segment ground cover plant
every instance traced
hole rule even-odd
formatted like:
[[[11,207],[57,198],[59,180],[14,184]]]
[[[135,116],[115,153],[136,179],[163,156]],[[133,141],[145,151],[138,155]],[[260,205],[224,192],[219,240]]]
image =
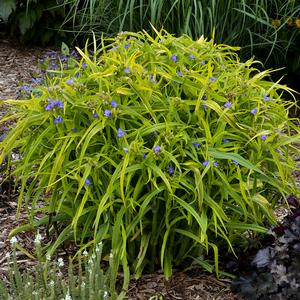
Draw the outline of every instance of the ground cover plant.
[[[285,218],[282,223],[270,229],[267,236],[268,238],[262,243],[262,247],[255,255],[244,258],[247,267],[241,265],[235,265],[236,268],[235,273],[237,277],[233,282],[233,289],[240,292],[246,299],[298,299],[300,292],[300,279],[299,272],[300,254],[299,256],[300,242],[299,236],[300,230],[300,218],[299,201],[292,197],[288,200],[292,207],[292,213]]]
[[[81,251],[102,241],[104,256],[112,252],[117,265],[122,264],[124,275],[124,288],[128,284],[130,271],[138,277],[145,271],[151,271],[160,266],[168,279],[171,275],[173,266],[195,263],[218,274],[219,247],[226,247],[233,252],[236,244],[244,244],[248,233],[266,232],[265,226],[275,222],[273,210],[278,199],[297,192],[292,175],[295,165],[293,154],[298,152],[299,130],[288,115],[288,108],[296,104],[291,101],[281,101],[282,91],[290,92],[287,87],[265,80],[269,75],[268,71],[259,72],[259,63],[252,60],[242,63],[235,52],[237,48],[216,44],[203,38],[195,42],[186,36],[176,38],[161,30],[154,39],[146,33],[121,33],[114,39],[104,40],[98,49],[94,42],[94,51],[76,49],[81,59],[72,61],[62,70],[50,70],[44,86],[36,86],[34,90],[26,89],[30,99],[4,101],[11,106],[11,111],[1,122],[14,118],[18,120],[1,144],[0,163],[8,155],[7,163],[19,185],[19,207],[30,204],[32,208],[29,224],[15,230],[10,236],[46,223],[58,240],[43,249],[49,256],[66,241],[75,241]],[[10,154],[17,149],[22,157],[17,161],[10,161]],[[34,217],[38,211],[46,216],[37,222]],[[206,259],[206,253],[214,254],[214,264]],[[42,199],[45,204],[41,207],[35,204]]]

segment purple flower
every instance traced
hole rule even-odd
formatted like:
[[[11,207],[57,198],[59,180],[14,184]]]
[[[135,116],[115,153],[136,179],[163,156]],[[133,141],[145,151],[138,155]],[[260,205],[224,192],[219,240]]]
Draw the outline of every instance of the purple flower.
[[[210,77],[209,80],[212,82],[214,82],[218,79],[215,77]]]
[[[20,88],[27,93],[30,93],[31,91],[32,90],[30,86],[25,85]]]
[[[223,143],[229,143],[231,141],[229,139],[225,138],[223,139]]]
[[[193,145],[192,146],[196,147],[200,147],[200,143],[195,142],[191,144]]]
[[[78,55],[77,56],[77,52],[74,48],[71,53],[71,54],[73,57],[77,57]]]
[[[87,64],[85,63],[83,63],[82,66],[83,69],[86,69],[87,68]]]
[[[130,47],[130,43],[126,43],[128,44],[125,44],[124,48],[127,49]]]
[[[130,68],[128,67],[124,69],[124,72],[127,74],[131,73],[130,72]]]
[[[155,82],[154,77],[151,73],[150,78],[150,82],[152,82],[150,83]]]
[[[171,56],[171,60],[174,62],[178,61],[177,60],[177,56],[178,55],[174,54]]]
[[[267,138],[267,135],[266,134],[262,134],[261,137],[261,138],[264,142]]]
[[[119,128],[117,132],[117,136],[120,138],[125,136],[127,133],[123,131],[123,130]]]
[[[69,79],[65,82],[69,85],[72,85],[74,83],[74,79],[72,78]]]
[[[144,152],[142,156],[143,158],[144,160],[146,158],[146,154]]]
[[[45,109],[47,111],[51,111],[53,107],[53,103],[51,102],[49,103],[48,103]]]
[[[42,83],[43,79],[44,78],[33,78],[32,81],[36,84],[38,85]]]
[[[190,53],[189,58],[193,60],[195,59],[195,56],[192,54],[191,55]]]
[[[51,66],[54,70],[58,69],[58,64],[54,62],[53,63],[52,61]]]
[[[115,100],[112,100],[111,103],[110,103],[113,108],[117,108],[118,105]]]
[[[236,165],[240,165],[239,164],[236,160],[232,160],[232,163]]]
[[[61,56],[61,60],[63,63],[68,61],[68,60],[67,56],[63,55]]]
[[[271,98],[265,95],[263,97],[265,101],[269,101],[270,99]]]
[[[207,110],[207,106],[206,105],[202,105],[202,108],[206,111]]]
[[[47,105],[45,109],[46,111],[50,111],[54,108],[56,107],[60,109],[63,109],[64,107],[64,103],[59,100],[52,100],[54,101],[50,101]]]
[[[123,147],[123,150],[127,153],[128,152],[128,148],[127,147]]]
[[[63,120],[61,116],[57,116],[59,117],[54,117],[53,120],[54,124],[56,124],[56,125],[63,122]]]
[[[174,169],[170,166],[169,165],[168,170],[169,174],[172,175],[174,174]]]
[[[76,133],[77,131],[77,127],[76,129],[75,127],[71,129],[73,133]]]
[[[258,111],[258,109],[256,108],[253,109],[249,112],[253,115],[255,115]]]
[[[95,119],[99,117],[98,113],[95,111],[93,114],[93,116]]]
[[[85,186],[89,186],[91,183],[91,181],[87,178],[86,177],[84,184]]]
[[[205,167],[209,164],[210,160],[206,160],[201,164]]]
[[[207,100],[207,96],[205,94],[202,96],[202,100]]]
[[[213,167],[217,167],[218,165],[218,163],[217,162],[213,162],[212,166],[213,164]]]
[[[230,108],[232,105],[230,101],[228,101],[224,104],[225,108]]]
[[[157,145],[154,149],[154,153],[157,154],[159,151],[160,153],[161,147]]]
[[[108,118],[111,117],[112,113],[110,110],[106,109],[104,111],[104,116]]]
[[[178,76],[182,76],[182,72],[179,70],[176,71]]]
[[[61,109],[65,108],[64,107],[64,103],[59,100],[56,100],[55,103],[56,107],[60,108]]]

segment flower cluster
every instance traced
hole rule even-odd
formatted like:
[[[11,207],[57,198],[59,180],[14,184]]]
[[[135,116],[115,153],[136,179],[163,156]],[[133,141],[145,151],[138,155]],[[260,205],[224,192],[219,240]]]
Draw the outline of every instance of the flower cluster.
[[[64,103],[62,101],[58,100],[52,100],[54,101],[50,101],[47,105],[45,109],[46,111],[50,111],[54,109],[56,106],[59,109],[63,109],[64,107]]]

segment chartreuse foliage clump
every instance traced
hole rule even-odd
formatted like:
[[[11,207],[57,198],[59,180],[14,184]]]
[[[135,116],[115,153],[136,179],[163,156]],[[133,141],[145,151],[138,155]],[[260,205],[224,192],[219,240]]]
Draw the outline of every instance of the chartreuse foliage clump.
[[[11,163],[13,172],[20,184],[19,207],[24,202],[32,207],[31,226],[47,223],[55,223],[60,232],[56,242],[47,249],[49,255],[64,241],[74,239],[82,249],[103,241],[103,252],[112,250],[115,258],[123,266],[124,276],[128,279],[129,269],[139,277],[143,271],[161,265],[167,278],[171,275],[172,267],[195,261],[210,270],[214,269],[205,259],[206,252],[213,253],[215,260],[215,271],[218,272],[219,247],[226,245],[231,252],[247,231],[265,232],[265,226],[275,222],[273,210],[278,199],[296,191],[292,176],[295,165],[293,158],[299,138],[299,130],[288,116],[288,110],[295,102],[282,101],[281,94],[289,89],[284,86],[265,80],[269,75],[268,71],[259,72],[253,60],[241,63],[234,47],[215,44],[202,38],[195,42],[187,36],[176,38],[161,30],[154,39],[146,33],[121,33],[114,39],[104,40],[98,49],[94,44],[94,51],[76,49],[81,56],[76,67],[57,72],[48,78],[48,86],[40,86],[39,95],[26,100],[6,101],[11,107],[11,114],[1,121],[17,117],[17,122],[1,145],[1,160],[17,147],[22,159]],[[36,224],[33,217],[40,210],[46,217]],[[44,203],[42,207],[35,205],[41,198]]]

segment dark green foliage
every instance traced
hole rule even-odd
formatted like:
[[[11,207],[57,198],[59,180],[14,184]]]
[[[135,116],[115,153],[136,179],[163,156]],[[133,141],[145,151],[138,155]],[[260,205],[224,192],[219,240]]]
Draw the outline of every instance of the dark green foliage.
[[[68,40],[68,37],[65,32],[60,30],[62,24],[65,19],[65,11],[67,8],[63,5],[58,5],[56,0],[5,0],[0,2],[0,18],[2,18],[5,24],[7,30],[10,35],[16,38],[19,37],[25,43],[46,45],[51,44],[59,44],[64,40]]]

